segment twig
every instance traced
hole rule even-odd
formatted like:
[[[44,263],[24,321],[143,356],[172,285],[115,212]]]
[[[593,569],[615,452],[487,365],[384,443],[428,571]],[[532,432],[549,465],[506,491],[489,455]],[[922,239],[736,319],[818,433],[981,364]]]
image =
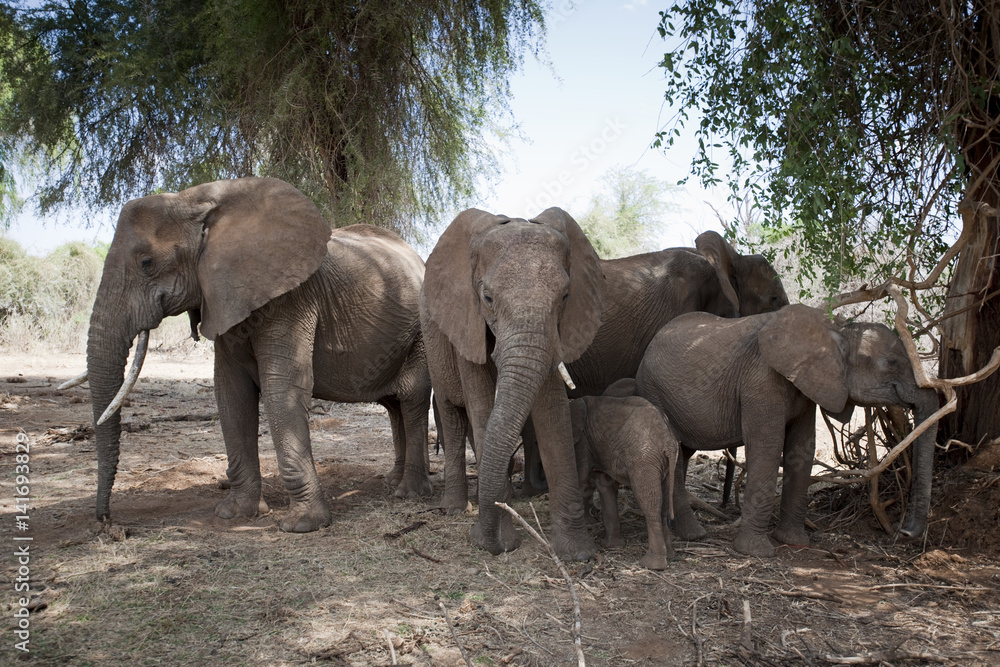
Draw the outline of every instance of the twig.
[[[397,659],[394,647],[391,638],[387,629],[383,629],[383,635],[387,643],[390,652],[391,658],[391,665],[397,665]]]
[[[541,649],[550,655],[555,655],[552,651],[538,643],[528,632],[526,627],[526,623],[527,615],[522,620],[521,628],[526,637],[534,644]]]
[[[743,599],[743,622],[741,634],[741,646],[749,652],[753,652],[752,631],[752,621],[750,603],[748,599]]]
[[[411,546],[411,551],[416,555],[432,562],[439,564],[443,562],[440,560],[425,554],[421,552],[415,547]]]
[[[460,641],[444,604],[439,601],[439,607],[443,614],[450,631],[455,642],[458,647],[467,667],[473,667],[466,652]]]
[[[870,590],[875,590],[897,588],[926,588],[950,590],[961,591],[995,591],[996,589],[987,587],[967,586],[955,586],[912,583],[894,583],[890,584],[879,585],[870,587]]]
[[[917,660],[938,663],[945,663],[950,662],[942,656],[934,653],[890,650],[873,653],[866,653],[853,656],[846,656],[824,655],[819,657],[824,661],[833,664],[855,665],[860,664],[897,664],[903,660]]]
[[[696,631],[697,623],[697,602],[702,599],[709,596],[711,594],[706,594],[694,600],[692,604],[691,625],[691,635],[696,647],[696,664],[700,667],[703,665],[704,658],[703,653],[703,641],[698,635]]]
[[[776,592],[787,597],[799,597],[834,602],[840,604],[846,603],[843,599],[834,595],[812,591],[797,590],[787,591],[778,589]]]
[[[584,667],[586,663],[582,647],[582,618],[578,596],[570,575],[550,543],[535,530],[512,508],[505,503],[495,501],[495,505],[508,512],[538,541],[546,548],[552,560],[557,566],[564,578],[570,591],[574,609],[574,624],[572,630],[573,639],[578,665]]]
[[[395,532],[383,534],[385,539],[395,539],[400,537],[419,528],[427,523],[426,521],[417,521]]]

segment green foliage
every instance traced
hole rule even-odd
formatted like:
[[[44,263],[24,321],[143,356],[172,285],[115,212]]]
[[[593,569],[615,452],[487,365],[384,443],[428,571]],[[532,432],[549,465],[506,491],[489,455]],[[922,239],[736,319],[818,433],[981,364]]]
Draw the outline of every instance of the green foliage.
[[[39,199],[43,212],[67,202],[116,207],[126,198],[161,189],[175,190],[215,178],[252,175],[280,177],[303,189],[340,225],[364,221],[412,232],[415,219],[431,219],[441,206],[468,197],[488,151],[486,134],[505,119],[508,75],[520,66],[522,55],[544,28],[541,6],[533,0],[442,0],[334,2],[311,0],[156,0],[136,4],[120,0],[59,1],[7,12],[16,38],[0,48],[0,61],[9,75],[10,99],[0,102],[0,134],[18,138],[20,149],[45,165]]]
[[[780,230],[788,241],[783,252],[800,255],[804,271],[822,276],[827,293],[834,293],[854,278],[877,283],[893,275],[907,276],[906,249],[912,250],[918,279],[934,265],[955,236],[955,209],[967,177],[957,118],[980,118],[997,81],[969,77],[963,59],[969,48],[962,40],[978,19],[976,3],[963,4],[956,14],[945,16],[936,3],[867,1],[850,3],[822,3],[811,0],[685,0],[662,12],[659,30],[670,48],[660,63],[666,74],[666,101],[681,110],[671,125],[658,135],[656,145],[667,148],[680,136],[680,127],[693,122],[700,146],[692,164],[692,174],[708,187],[724,180],[719,154],[733,165],[726,179],[732,201],[759,214],[762,227]],[[989,92],[977,97],[969,92],[977,86]]]
[[[579,223],[600,257],[607,259],[615,258],[657,249],[656,234],[662,227],[663,219],[669,208],[664,198],[676,189],[643,171],[638,171],[628,167],[613,167],[602,177],[604,189],[593,197],[586,213],[579,217]]]
[[[93,248],[78,242],[69,243],[57,248],[43,259],[26,254],[15,241],[0,236],[0,347],[28,347],[37,342],[49,342],[58,347],[78,348],[85,338],[90,312],[103,270],[103,257]]]

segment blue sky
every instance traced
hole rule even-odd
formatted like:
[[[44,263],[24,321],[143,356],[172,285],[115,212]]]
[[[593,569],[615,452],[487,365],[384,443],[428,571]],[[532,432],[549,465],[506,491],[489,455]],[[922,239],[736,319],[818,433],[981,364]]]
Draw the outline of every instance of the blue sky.
[[[512,138],[498,165],[492,188],[483,188],[473,206],[518,217],[529,217],[554,204],[580,215],[600,185],[601,176],[616,165],[633,166],[672,184],[686,176],[696,143],[686,136],[667,154],[649,147],[656,133],[675,113],[663,105],[663,74],[657,65],[665,49],[656,29],[662,5],[641,0],[554,0],[548,19],[547,64],[526,56],[524,70],[512,79],[511,109],[521,138]],[[42,254],[68,240],[111,240],[116,212],[94,218],[92,227],[85,229],[78,216],[64,214],[40,221],[29,210],[14,222],[8,234],[33,253]],[[722,228],[705,201],[710,199],[718,209],[724,207],[724,197],[718,193],[706,193],[691,182],[668,200],[673,205],[660,234],[661,246],[691,245],[700,231]]]

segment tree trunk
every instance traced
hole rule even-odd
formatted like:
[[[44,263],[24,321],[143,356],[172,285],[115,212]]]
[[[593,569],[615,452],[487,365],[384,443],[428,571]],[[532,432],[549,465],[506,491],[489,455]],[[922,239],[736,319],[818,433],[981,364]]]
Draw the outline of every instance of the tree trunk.
[[[966,219],[964,224],[977,224],[977,232],[961,253],[949,286],[943,324],[946,336],[939,353],[939,375],[943,378],[959,377],[976,371],[988,361],[994,348],[1000,344],[1000,272],[1000,221],[994,216],[983,216],[977,221]],[[968,113],[962,113],[955,132],[967,166],[967,201],[984,203],[995,208],[1000,207],[1000,180],[997,161],[1000,156],[1000,129],[995,126],[995,119],[1000,116],[1000,96],[994,88],[986,87],[985,98],[979,101],[974,97],[966,102]],[[941,422],[940,431],[944,440],[953,438],[974,446],[1000,437],[1000,373],[995,373],[982,382],[958,389],[958,410]],[[995,41],[1000,16],[987,3],[975,2],[968,9],[975,18],[962,41],[959,66],[970,81],[995,82],[999,46]]]

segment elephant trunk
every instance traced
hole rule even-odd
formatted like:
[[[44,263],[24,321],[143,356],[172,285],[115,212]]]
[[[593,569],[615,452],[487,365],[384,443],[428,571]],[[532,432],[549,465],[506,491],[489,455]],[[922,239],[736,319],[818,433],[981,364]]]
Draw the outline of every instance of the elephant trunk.
[[[913,537],[922,534],[925,528],[930,506],[933,461],[938,424],[934,424],[918,437],[912,446],[912,475],[908,516],[900,531],[904,536]],[[916,426],[931,416],[939,407],[937,393],[931,389],[920,389],[912,406]]]
[[[542,385],[552,371],[551,353],[547,347],[538,343],[546,339],[543,334],[518,332],[497,343],[497,357],[498,372],[496,401],[487,423],[485,442],[482,447],[479,465],[479,515],[484,547],[495,555],[506,549],[500,535],[501,510],[493,504],[497,501],[508,501],[508,463],[517,445],[518,439]]]
[[[99,292],[91,318],[87,348],[87,365],[95,430],[96,448],[98,459],[98,487],[95,511],[97,520],[102,520],[110,517],[110,496],[116,473],[119,459],[120,425],[120,410],[116,410],[99,425],[97,423],[123,384],[125,363],[135,334],[127,322],[114,321],[110,315],[114,310],[107,307],[108,296]]]

